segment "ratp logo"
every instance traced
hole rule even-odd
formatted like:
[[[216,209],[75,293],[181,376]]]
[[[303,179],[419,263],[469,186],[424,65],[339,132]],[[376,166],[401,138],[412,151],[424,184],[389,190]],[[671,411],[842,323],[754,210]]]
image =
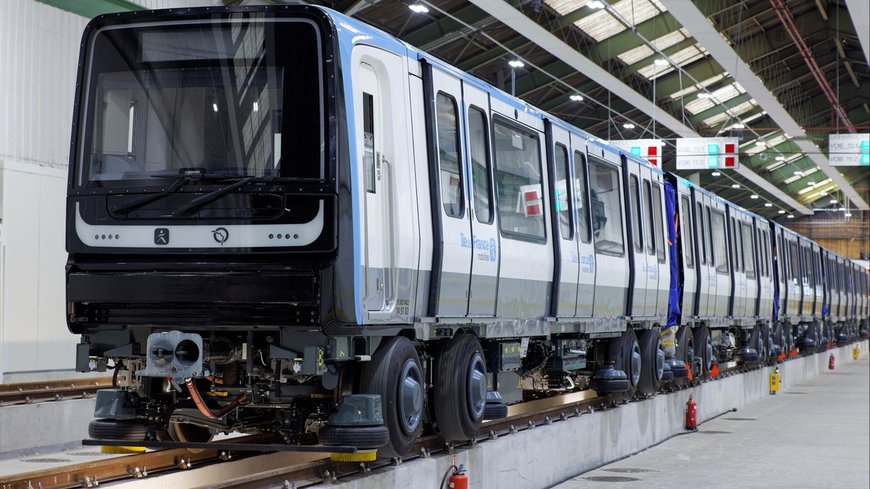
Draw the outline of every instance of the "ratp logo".
[[[497,246],[496,241],[494,238],[490,238],[489,241],[489,251],[490,261],[496,261],[497,257]]]
[[[169,245],[169,232],[168,228],[156,228],[154,231],[154,243],[157,245]]]

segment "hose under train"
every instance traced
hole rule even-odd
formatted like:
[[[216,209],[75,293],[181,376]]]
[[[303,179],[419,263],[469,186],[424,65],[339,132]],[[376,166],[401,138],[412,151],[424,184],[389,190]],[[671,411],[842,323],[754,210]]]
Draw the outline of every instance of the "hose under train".
[[[222,408],[217,411],[213,411],[206,406],[200,394],[196,388],[192,378],[187,378],[185,383],[192,399],[197,408],[202,415],[210,419],[216,419],[221,418],[239,406],[246,398],[246,394],[243,393],[239,395]]]

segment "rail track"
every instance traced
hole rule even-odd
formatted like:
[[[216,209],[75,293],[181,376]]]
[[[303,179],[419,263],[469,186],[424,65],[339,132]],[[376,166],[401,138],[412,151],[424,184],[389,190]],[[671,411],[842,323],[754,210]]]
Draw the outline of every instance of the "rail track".
[[[81,398],[88,398],[96,394],[97,390],[111,387],[112,381],[110,377],[100,378],[75,379],[9,384],[0,384],[0,407],[19,404],[30,404]]]
[[[609,409],[631,401],[618,399],[612,396],[598,396],[592,389],[533,400],[510,406],[508,417],[484,422],[474,440],[460,445],[449,445],[438,435],[423,436],[416,443],[410,455],[402,460],[380,460],[366,463],[336,462],[320,453],[284,452],[280,467],[227,478],[218,483],[210,483],[209,487],[224,489],[251,489],[281,487],[298,489],[365,473],[413,459],[477,444],[515,433],[581,416],[604,409]],[[250,443],[264,444],[276,441],[275,435],[266,434],[239,437],[223,442],[239,446],[238,450],[226,449],[205,449],[193,451],[182,448],[164,449],[19,474],[0,480],[0,489],[16,489],[96,487],[105,482],[148,477],[153,474],[165,474],[243,458],[266,457],[261,450],[255,451],[245,450],[244,445]],[[665,393],[693,387],[702,383],[760,368],[766,365],[738,365],[731,362],[720,366],[720,373],[715,377],[687,382],[682,385],[672,384],[661,392]]]

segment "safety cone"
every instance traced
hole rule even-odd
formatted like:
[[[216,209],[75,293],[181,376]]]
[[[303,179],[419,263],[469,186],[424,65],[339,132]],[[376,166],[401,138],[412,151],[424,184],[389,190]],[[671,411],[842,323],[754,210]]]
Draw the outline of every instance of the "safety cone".
[[[778,356],[776,360],[777,363],[781,362],[786,358],[786,354],[785,351],[782,351]]]
[[[720,372],[718,367],[718,363],[714,360],[713,359],[711,369],[710,367],[709,377],[712,378],[716,377]]]
[[[796,348],[793,347],[790,352],[788,356],[792,358],[797,356],[797,352]]]

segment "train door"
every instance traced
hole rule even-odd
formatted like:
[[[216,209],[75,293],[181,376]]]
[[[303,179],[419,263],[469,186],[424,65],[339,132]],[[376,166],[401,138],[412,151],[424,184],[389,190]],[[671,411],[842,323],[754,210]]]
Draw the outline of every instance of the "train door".
[[[470,183],[465,186],[470,191],[469,208],[471,227],[471,274],[468,303],[468,316],[482,316],[491,317],[495,315],[495,311],[500,254],[499,249],[499,238],[493,202],[491,162],[489,107],[489,95],[484,91],[468,84],[463,84],[463,100],[466,116],[467,160],[470,167],[464,173]]]
[[[431,91],[426,103],[435,104],[429,108],[429,123],[433,125],[430,131],[430,183],[433,196],[433,225],[438,227],[435,234],[440,234],[440,255],[435,258],[433,289],[430,293],[430,308],[435,316],[462,317],[468,313],[468,301],[473,250],[473,234],[466,206],[464,159],[461,149],[464,145],[460,128],[462,101],[462,87],[459,79],[431,66]],[[434,252],[438,253],[438,241]]]
[[[623,178],[622,169],[614,155],[608,160],[589,155],[588,160],[588,179],[589,183],[591,220],[597,269],[606,271],[595,275],[595,318],[616,318],[624,315],[626,308],[626,298],[628,283],[628,265],[624,225],[625,221],[625,213],[623,195]]]
[[[683,270],[682,301],[681,308],[682,314],[686,316],[695,315],[695,299],[698,293],[697,289],[698,285],[698,270],[695,232],[692,217],[692,207],[689,194],[680,192],[681,186],[678,186],[679,205],[678,210],[680,218],[678,232],[682,246],[681,254]]]
[[[729,315],[736,317],[745,317],[746,279],[743,268],[745,256],[744,257],[743,240],[740,230],[737,213],[730,207],[727,216],[729,224],[729,238],[731,259],[732,293],[731,297],[732,305]]]
[[[654,297],[652,314],[659,317],[667,316],[668,298],[670,283],[670,270],[668,266],[668,247],[666,243],[667,225],[665,220],[673,217],[666,217],[664,209],[664,197],[663,174],[651,172],[652,186],[652,194],[654,238],[656,243],[656,253],[654,258],[655,276],[656,281],[653,289],[655,293]]]
[[[697,262],[699,270],[699,274],[697,306],[697,315],[702,317],[711,315],[708,309],[710,302],[711,286],[710,288],[711,274],[711,262],[708,247],[708,226],[705,220],[704,215],[703,195],[692,188],[693,205],[692,210],[694,223],[696,247],[698,251]]]
[[[573,152],[574,188],[573,192],[577,217],[577,241],[579,261],[579,273],[576,303],[576,317],[592,317],[594,313],[596,275],[598,270],[595,251],[592,236],[591,215],[591,202],[589,196],[588,174],[586,154],[586,141],[572,134],[570,138]]]
[[[746,316],[754,317],[758,315],[757,311],[760,273],[760,254],[754,238],[755,234],[753,231],[752,218],[746,215],[740,222],[743,241],[744,260],[743,265],[744,274],[746,278],[746,299],[744,307]]]
[[[389,162],[393,160],[395,151],[390,141],[392,114],[391,102],[396,95],[389,93],[391,73],[400,73],[402,68],[400,57],[385,52],[363,47],[359,50],[364,53],[357,69],[358,88],[355,94],[355,106],[357,133],[361,135],[360,150],[363,161],[364,202],[363,217],[364,229],[365,283],[364,308],[368,311],[380,311],[387,307],[394,295],[392,275],[394,271],[393,258],[394,249],[391,205],[392,194]]]
[[[649,180],[644,178],[643,169],[635,162],[629,161],[623,157],[623,170],[626,174],[628,179],[628,194],[625,200],[629,217],[627,221],[631,242],[629,247],[631,251],[629,255],[632,261],[633,273],[629,286],[631,291],[631,301],[627,314],[636,317],[649,316],[649,301],[647,297],[649,293],[647,270],[648,259],[647,246],[653,246],[650,227],[652,223],[648,215],[652,212],[649,203]],[[654,247],[650,250],[654,255]]]
[[[709,199],[706,207],[707,217],[710,224],[710,242],[713,252],[715,287],[715,304],[714,315],[721,317],[727,316],[730,299],[731,285],[730,262],[727,250],[727,236],[724,205],[720,202]]]
[[[660,244],[657,239],[656,231],[654,206],[657,196],[653,189],[651,181],[651,171],[647,168],[641,168],[639,172],[642,184],[641,217],[643,228],[643,239],[644,257],[639,273],[644,278],[645,296],[643,311],[643,316],[649,316],[655,313],[657,297],[658,277],[658,268],[656,258]]]
[[[570,144],[570,136],[567,130],[557,126],[549,125],[551,161],[550,175],[551,197],[553,204],[553,234],[556,245],[558,278],[552,314],[559,317],[575,317],[576,310],[579,269],[579,252],[576,237],[574,222],[576,200],[573,195],[574,191],[572,183],[569,158]]]

